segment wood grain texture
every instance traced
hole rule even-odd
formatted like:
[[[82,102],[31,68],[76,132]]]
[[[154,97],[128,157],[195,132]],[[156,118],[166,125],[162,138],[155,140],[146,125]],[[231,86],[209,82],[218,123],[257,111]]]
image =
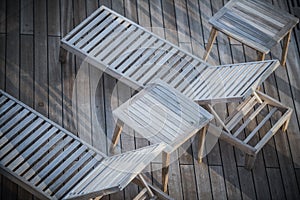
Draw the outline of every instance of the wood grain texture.
[[[261,89],[272,97],[293,108],[294,112],[287,133],[278,133],[273,140],[267,144],[262,151],[262,157],[258,157],[258,164],[266,172],[266,176],[253,175],[254,171],[249,171],[244,168],[244,154],[235,147],[234,151],[235,161],[230,168],[226,167],[223,157],[221,162],[221,153],[231,152],[231,146],[219,144],[215,145],[218,155],[213,151],[208,155],[209,163],[206,157],[201,165],[194,163],[198,199],[212,199],[212,179],[209,173],[214,165],[220,166],[222,171],[225,185],[223,189],[227,195],[228,182],[233,182],[224,174],[231,174],[225,171],[237,171],[240,188],[231,187],[241,193],[243,199],[256,199],[262,195],[259,187],[269,187],[270,197],[277,196],[283,197],[283,193],[276,193],[275,189],[290,191],[290,199],[299,189],[299,136],[299,106],[298,95],[299,85],[298,81],[299,71],[299,23],[293,31],[289,48],[286,69],[280,68],[265,81]],[[15,92],[20,98],[30,105],[34,103],[31,99],[34,93],[32,83],[24,84],[30,79],[35,77],[24,76],[32,73],[38,76],[35,70],[36,66],[30,64],[35,55],[33,51],[37,42],[45,42],[48,37],[39,40],[30,34],[25,36],[21,35],[24,20],[32,21],[32,27],[36,26],[37,21],[32,13],[27,13],[31,8],[20,10],[11,7],[12,1],[4,0],[0,2],[1,16],[0,29],[0,88],[10,92],[8,79],[13,76],[6,73],[12,69],[7,58],[17,60],[20,72],[16,71],[15,78],[19,87]],[[80,6],[74,6],[75,1],[64,0],[59,2],[59,12],[57,16],[57,1],[47,2],[47,29],[47,35],[51,36],[49,31],[63,37],[74,28],[74,20],[79,13],[86,12],[86,17],[94,10],[97,3],[111,8],[116,11],[124,11],[123,1],[100,0],[96,1],[83,1],[87,9],[80,9]],[[216,10],[215,6],[224,4],[229,1],[214,1],[208,0],[190,1],[186,0],[186,10],[181,11],[188,16],[189,29],[192,39],[199,38],[192,42],[193,55],[202,58],[204,50],[204,45],[198,45],[199,41],[207,42],[210,30],[209,19]],[[109,81],[104,81],[104,76],[99,74],[99,70],[90,70],[90,80],[96,77],[101,76],[99,83],[91,83],[91,90],[96,88],[96,98],[91,96],[92,104],[94,102],[97,109],[96,114],[92,114],[92,124],[94,125],[95,120],[100,121],[104,131],[104,138],[98,131],[98,127],[93,127],[91,135],[93,145],[98,149],[107,148],[106,133],[111,134],[114,126],[110,124],[110,113],[105,111],[105,107],[111,104],[111,98],[108,98],[115,82],[113,78]],[[165,34],[163,29],[170,26],[164,16],[168,12],[164,10],[162,5],[167,3],[160,0],[136,0],[136,8],[126,12],[129,16],[137,16],[137,22],[144,27],[149,27],[148,17],[150,20],[151,31],[163,38]],[[61,66],[62,74],[62,88],[60,92],[62,96],[62,114],[52,115],[62,121],[64,127],[76,134],[77,130],[73,120],[77,123],[72,108],[72,94],[76,72],[73,54],[67,54],[67,62]],[[230,46],[232,57],[225,57],[229,54],[225,48],[220,48],[223,43],[216,41],[208,61],[212,64],[238,63],[248,61],[257,60],[256,52],[234,40],[230,38]],[[183,199],[183,192],[179,161],[174,169],[169,181],[173,187],[168,189],[176,199]],[[6,185],[12,185],[7,179],[2,178],[0,191],[3,199],[22,199],[19,187]],[[280,0],[264,0],[263,2],[273,3],[280,9],[297,15],[296,8],[300,6],[298,0],[290,0],[286,1]],[[270,54],[266,55],[266,59],[274,58],[281,59],[281,45],[279,44]],[[161,170],[156,170],[153,174],[153,180],[160,188]],[[18,21],[15,37],[6,31],[12,29],[16,23],[13,21]],[[148,145],[135,139],[136,149]],[[169,7],[174,14],[176,9],[182,8],[176,8],[173,0]],[[159,163],[154,163],[150,166],[155,169],[162,169]],[[236,108],[236,103],[227,108],[229,112]],[[193,144],[194,158],[197,154],[197,147]],[[176,13],[170,21],[176,24]],[[268,183],[264,186],[255,179],[262,179],[262,183]],[[54,27],[57,21],[59,17],[59,27]],[[3,191],[7,191],[10,190],[4,198]],[[20,1],[20,7],[27,1]],[[276,179],[276,183],[270,182],[272,178]],[[281,174],[281,184],[277,173]],[[46,75],[53,78],[54,73]],[[125,197],[122,191],[120,197]],[[113,101],[116,107],[119,104]],[[195,49],[201,53],[195,53]],[[47,57],[51,53],[47,51]],[[264,165],[259,164],[263,160]],[[284,198],[288,197],[284,192]],[[46,49],[50,48],[48,43]],[[273,177],[268,176],[275,173]],[[149,6],[149,13],[146,11]],[[109,199],[108,196],[102,199]],[[76,102],[74,106],[76,111]]]

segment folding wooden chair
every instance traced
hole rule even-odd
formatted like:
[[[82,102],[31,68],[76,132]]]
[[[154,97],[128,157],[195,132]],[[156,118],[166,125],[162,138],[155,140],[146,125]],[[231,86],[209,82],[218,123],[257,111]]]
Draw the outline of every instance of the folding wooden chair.
[[[215,103],[223,103],[235,101],[245,101],[253,95],[259,104],[263,103],[268,104],[264,108],[274,105],[280,112],[281,117],[280,122],[287,125],[289,121],[291,110],[270,97],[255,91],[280,64],[277,60],[262,61],[216,66],[212,66],[195,56],[189,53],[169,42],[159,37],[142,27],[111,10],[102,6],[76,27],[61,40],[61,60],[65,60],[66,50],[71,52],[98,68],[135,89],[140,90],[153,80],[160,79],[198,103],[208,105],[210,109],[227,134],[223,134],[221,138],[226,139],[230,138],[230,143],[236,146],[252,157],[254,157],[261,148],[249,147],[248,141],[235,136],[231,136],[232,128],[238,128],[226,126],[226,121],[222,121],[218,114],[215,112],[212,106]],[[251,107],[249,103],[247,106],[248,113],[255,108],[255,104]],[[257,127],[251,135],[258,132]],[[274,133],[278,128],[269,130]],[[248,164],[247,167],[250,168],[252,164]],[[240,128],[245,129],[245,124]],[[238,126],[238,122],[232,124]],[[264,121],[267,122],[270,117]],[[234,117],[230,114],[230,118]]]
[[[143,186],[144,188],[136,199],[145,199],[147,196],[152,198],[156,195],[163,199],[171,199],[167,195],[145,182],[144,177],[139,173],[165,148],[165,144],[156,144],[137,150],[124,153],[116,156],[108,157],[63,128],[35,111],[1,90],[0,91],[0,172],[41,199],[74,199],[101,198],[102,196],[123,190],[127,185],[133,181]]]

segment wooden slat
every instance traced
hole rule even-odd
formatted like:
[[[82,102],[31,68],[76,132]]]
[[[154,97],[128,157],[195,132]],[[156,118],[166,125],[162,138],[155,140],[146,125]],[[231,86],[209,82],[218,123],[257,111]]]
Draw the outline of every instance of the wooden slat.
[[[11,120],[7,122],[1,129],[1,133],[5,133],[8,129],[12,128],[17,123],[25,117],[29,112],[29,111],[25,109],[23,110],[19,113],[10,119]]]
[[[46,124],[48,123],[44,124],[36,131],[28,137],[27,136],[29,135],[27,135],[23,132],[20,134],[4,147],[1,151],[1,164],[5,166],[6,165],[13,159],[17,156],[19,151],[21,152],[29,145],[35,140],[36,140],[39,135],[43,134],[43,133],[46,129],[50,127],[50,124]]]
[[[19,168],[18,167],[22,162],[26,162],[27,159],[34,154],[37,149],[45,142],[51,137],[53,136],[53,132],[55,132],[56,130],[54,127],[54,131],[52,127],[52,132],[50,131],[49,131],[37,140],[31,145],[32,147],[33,148],[28,148],[17,158],[12,162],[11,162],[9,166],[6,167],[10,168],[13,172],[15,168]]]
[[[13,137],[18,134],[18,132],[22,129],[24,130],[28,124],[29,124],[33,121],[36,116],[33,114],[31,114],[22,121],[17,124],[17,126],[16,126],[7,133],[6,133],[4,137],[2,137],[0,141],[1,141],[0,144],[1,144],[0,147],[2,147],[7,141],[11,139],[11,137]]]
[[[61,132],[56,135],[56,136],[52,138],[42,147],[37,151],[34,154],[34,155],[29,158],[29,159],[16,169],[15,170],[16,173],[20,175],[22,174],[22,175],[37,162],[38,158],[44,157],[46,153],[48,153],[49,150],[51,150],[51,148],[57,144],[60,145],[59,143],[61,139],[62,139],[64,135]]]
[[[83,146],[82,146],[75,151],[74,151],[72,155],[65,159],[65,161],[60,164],[57,168],[53,168],[56,169],[49,174],[43,180],[37,187],[38,187],[42,190],[45,190],[46,187],[49,187],[50,183],[61,176],[64,170],[68,169],[76,160],[77,159],[83,154],[83,152],[87,150],[87,147]]]
[[[75,176],[78,171],[80,171],[81,166],[82,168],[86,166],[87,165],[88,167],[88,163],[94,158],[91,157],[95,156],[93,154],[93,152],[88,152],[83,155],[78,162],[77,162],[70,168],[64,173],[60,175],[60,177],[52,183],[49,187],[46,192],[57,191],[60,187],[64,187],[62,185],[64,184],[66,180],[71,179],[71,177]]]

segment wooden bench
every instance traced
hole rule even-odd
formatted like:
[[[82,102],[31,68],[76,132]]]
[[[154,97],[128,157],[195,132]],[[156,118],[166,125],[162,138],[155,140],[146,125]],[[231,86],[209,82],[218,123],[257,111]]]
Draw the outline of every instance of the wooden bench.
[[[102,6],[77,26],[61,40],[61,61],[65,61],[66,50],[78,56],[95,67],[123,82],[132,88],[138,90],[145,88],[147,84],[161,78],[161,80],[196,102],[203,105],[207,105],[220,124],[226,137],[221,138],[226,139],[231,138],[229,142],[244,151],[247,145],[242,142],[240,138],[236,137],[229,137],[231,131],[227,128],[225,123],[213,109],[214,103],[224,103],[236,101],[244,101],[254,95],[258,97],[256,90],[280,64],[277,60],[262,61],[214,66],[210,65],[201,59],[189,53],[169,42],[159,37],[137,24],[109,9]],[[288,122],[288,117],[281,120]],[[231,139],[236,140],[233,143]]]
[[[137,132],[142,138],[145,138],[153,144],[164,142],[167,146],[164,150],[162,158],[163,167],[162,174],[163,191],[167,191],[168,172],[170,161],[170,154],[199,132],[200,136],[198,147],[198,162],[202,161],[205,137],[208,124],[213,118],[213,116],[193,101],[165,83],[158,80],[153,83],[148,84],[148,86],[112,112],[118,119],[112,142],[112,149],[115,147],[121,134],[123,125],[127,125]]]
[[[266,3],[259,0],[231,0],[212,17],[209,21],[212,26],[212,28],[206,49],[203,59],[207,59],[217,35],[217,32],[220,31],[228,36],[237,40],[257,50],[259,54],[259,60],[264,60],[266,54],[277,44],[283,39],[283,43],[281,65],[284,66],[286,62],[287,53],[291,35],[293,29],[299,21],[299,19],[288,13],[275,7],[271,4]]]
[[[154,197],[153,193],[163,199],[172,199],[162,192],[147,183],[140,173],[166,146],[162,144],[157,144],[133,151],[110,157],[108,157],[69,132],[1,90],[0,91],[0,172],[41,199],[77,199],[100,198],[105,195],[123,190],[130,182],[135,181],[143,186],[149,194],[143,193],[139,194],[140,197]]]

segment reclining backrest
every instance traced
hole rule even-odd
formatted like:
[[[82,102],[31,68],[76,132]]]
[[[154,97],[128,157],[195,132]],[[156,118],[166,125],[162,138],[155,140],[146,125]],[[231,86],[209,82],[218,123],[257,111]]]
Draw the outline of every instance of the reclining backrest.
[[[114,156],[108,157],[63,128],[1,90],[0,91],[0,172],[38,197],[44,199],[80,198],[95,197],[100,196],[121,190],[129,184],[166,146],[162,144],[157,144],[137,150]]]
[[[149,83],[156,79],[160,79],[169,84],[192,99],[201,103],[207,103],[207,101],[228,101],[245,99],[261,83],[279,66],[279,62],[275,61],[268,61],[216,66],[211,66],[199,58],[191,54],[163,39],[155,35],[149,31],[126,18],[103,6],[102,6],[76,27],[62,39],[62,47],[73,53],[80,56],[94,66],[120,80],[134,89],[142,89]]]

